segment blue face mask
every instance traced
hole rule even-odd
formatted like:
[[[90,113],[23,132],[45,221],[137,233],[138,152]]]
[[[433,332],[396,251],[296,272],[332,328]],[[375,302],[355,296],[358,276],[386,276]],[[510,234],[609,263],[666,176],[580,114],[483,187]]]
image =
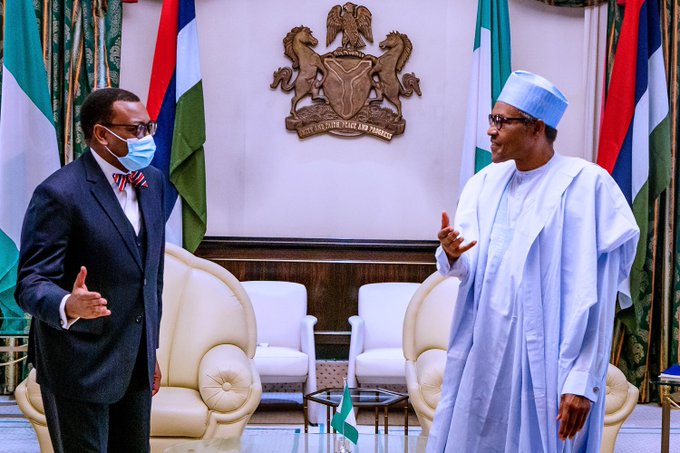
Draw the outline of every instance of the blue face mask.
[[[149,134],[142,138],[134,138],[124,139],[119,136],[106,127],[106,129],[117,138],[127,143],[128,153],[127,155],[121,157],[117,156],[106,146],[107,151],[113,155],[124,167],[130,171],[135,171],[140,170],[150,165],[155,153],[156,147],[153,136]]]

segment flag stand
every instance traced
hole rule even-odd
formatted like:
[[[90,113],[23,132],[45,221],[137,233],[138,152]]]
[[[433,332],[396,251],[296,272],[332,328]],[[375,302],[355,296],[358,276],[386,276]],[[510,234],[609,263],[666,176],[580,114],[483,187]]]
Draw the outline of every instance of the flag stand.
[[[334,445],[334,453],[351,453],[352,451],[351,447],[352,445],[349,439],[342,434],[338,434],[335,438]]]

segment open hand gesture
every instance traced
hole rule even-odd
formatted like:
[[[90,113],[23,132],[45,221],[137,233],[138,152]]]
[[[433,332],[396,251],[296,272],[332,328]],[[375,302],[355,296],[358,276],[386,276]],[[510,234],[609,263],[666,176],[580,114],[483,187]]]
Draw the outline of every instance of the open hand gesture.
[[[93,292],[89,291],[85,283],[87,272],[86,268],[82,265],[73,286],[73,290],[71,294],[68,298],[65,304],[65,311],[68,318],[72,319],[76,318],[91,319],[110,315],[111,311],[107,309],[107,301],[97,292]]]
[[[442,213],[441,228],[438,234],[438,238],[441,244],[443,249],[448,257],[450,262],[454,262],[464,253],[476,245],[477,241],[472,241],[466,244],[463,244],[464,240],[463,236],[457,231],[450,226],[450,221],[447,213],[444,210]]]

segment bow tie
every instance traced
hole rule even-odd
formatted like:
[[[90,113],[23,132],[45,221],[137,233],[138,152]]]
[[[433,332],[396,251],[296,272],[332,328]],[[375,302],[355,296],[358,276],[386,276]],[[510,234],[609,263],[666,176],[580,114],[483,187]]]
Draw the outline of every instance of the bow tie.
[[[124,191],[127,184],[130,183],[135,187],[149,188],[144,175],[141,171],[134,171],[128,174],[117,173],[113,174],[113,179],[114,183],[118,186],[118,191]]]

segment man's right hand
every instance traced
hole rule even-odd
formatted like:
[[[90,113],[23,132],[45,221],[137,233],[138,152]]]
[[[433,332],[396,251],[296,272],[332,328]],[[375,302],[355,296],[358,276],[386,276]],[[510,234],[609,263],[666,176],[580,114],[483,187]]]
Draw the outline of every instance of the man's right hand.
[[[452,264],[464,253],[476,245],[477,241],[472,241],[466,244],[463,244],[464,239],[461,234],[450,226],[450,221],[447,213],[443,210],[442,214],[441,225],[441,229],[438,234],[438,238],[444,251]]]
[[[86,267],[82,266],[73,286],[73,290],[71,294],[67,299],[64,307],[66,315],[69,319],[81,318],[86,319],[92,319],[110,315],[111,311],[107,309],[107,301],[97,292],[92,292],[88,290],[85,281],[87,273]]]

